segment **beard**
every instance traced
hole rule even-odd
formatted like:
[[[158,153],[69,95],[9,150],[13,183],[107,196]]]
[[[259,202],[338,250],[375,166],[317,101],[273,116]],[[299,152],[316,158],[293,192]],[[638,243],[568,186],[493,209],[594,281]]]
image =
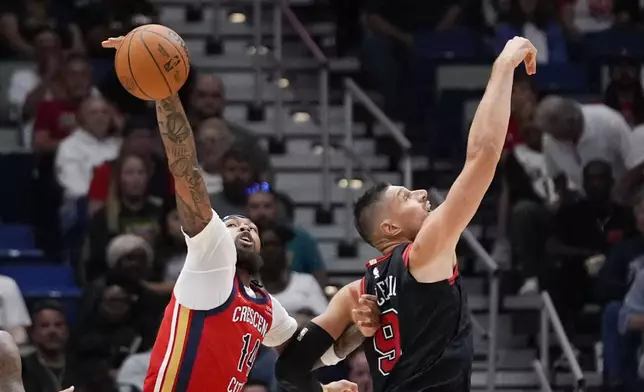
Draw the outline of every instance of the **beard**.
[[[253,251],[244,249],[237,248],[237,258],[236,267],[245,271],[254,277],[258,275],[259,271],[263,264],[263,260],[259,254]]]

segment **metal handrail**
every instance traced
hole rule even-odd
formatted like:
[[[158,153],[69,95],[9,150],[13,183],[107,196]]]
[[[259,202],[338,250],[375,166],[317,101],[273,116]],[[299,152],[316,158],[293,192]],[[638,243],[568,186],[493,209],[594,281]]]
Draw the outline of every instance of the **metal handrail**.
[[[546,373],[541,363],[538,359],[535,359],[532,364],[538,379],[542,392],[553,392],[552,388],[549,381]]]
[[[320,123],[323,153],[322,164],[322,210],[331,211],[330,151],[329,106],[329,60],[317,44],[289,6],[288,0],[274,0],[273,29],[274,40],[275,78],[278,83],[282,77],[282,14],[284,15],[301,40],[310,51],[318,63],[319,99],[319,110],[318,115]],[[278,86],[277,91],[274,124],[277,138],[283,140],[283,127],[281,123],[284,116],[282,89]],[[256,3],[262,0],[255,0]],[[255,23],[260,24],[261,20]]]
[[[487,388],[488,392],[494,392],[496,375],[497,332],[500,292],[499,265],[484,248],[469,229],[467,227],[460,236],[470,248],[483,263],[488,270],[489,278],[489,313],[487,334],[488,340]],[[444,202],[445,198],[437,189],[433,188],[429,190],[429,198],[437,206]]]
[[[557,340],[569,364],[576,383],[575,387],[577,391],[583,391],[585,387],[585,377],[578,361],[574,353],[574,351],[550,296],[546,290],[541,293],[542,304],[540,322],[540,357],[538,361],[543,370],[547,379],[549,375],[549,370],[550,325],[554,331]]]
[[[344,144],[347,149],[353,147],[353,128],[354,118],[353,111],[354,99],[363,105],[379,123],[383,125],[396,141],[403,151],[403,154],[401,162],[403,170],[403,184],[408,188],[412,189],[411,142],[405,137],[403,133],[356,83],[352,79],[348,78],[344,80],[344,125],[345,137]],[[350,244],[353,244],[355,240],[355,232],[353,219],[349,218],[345,220],[345,241]],[[346,211],[351,211],[354,200],[354,190],[350,187],[345,188],[345,205]],[[354,175],[353,159],[348,157],[345,164],[345,178],[348,180],[352,179]]]

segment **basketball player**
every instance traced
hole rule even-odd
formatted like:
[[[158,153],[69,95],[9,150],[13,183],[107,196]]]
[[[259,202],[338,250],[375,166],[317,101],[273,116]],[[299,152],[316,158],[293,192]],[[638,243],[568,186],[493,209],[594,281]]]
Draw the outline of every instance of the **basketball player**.
[[[18,348],[14,340],[11,335],[4,331],[0,331],[0,391],[5,392],[25,392],[22,379],[22,364]],[[74,392],[74,387],[72,386],[60,392]]]
[[[357,201],[354,212],[357,228],[363,239],[382,252],[384,256],[369,262],[364,280],[351,283],[349,287],[361,287],[364,292],[375,294],[381,311],[380,328],[364,345],[376,392],[388,391],[407,392],[450,391],[469,392],[473,353],[472,330],[463,287],[459,277],[455,248],[461,234],[474,215],[491,182],[503,148],[510,112],[510,98],[515,67],[524,61],[528,74],[534,74],[536,50],[527,39],[516,37],[509,41],[493,65],[490,79],[471,126],[464,168],[450,190],[443,204],[431,212],[426,191],[382,184],[372,187]],[[324,351],[351,321],[351,308],[333,301],[328,307],[334,309],[314,319],[299,336],[286,347],[277,364],[276,372],[281,385],[289,391],[319,391],[320,387],[313,383],[308,371],[314,357]],[[309,330],[315,330],[315,336],[309,337]]]
[[[197,159],[194,137],[178,95],[156,102],[157,119],[169,166],[174,179],[177,207],[188,250],[184,266],[176,283],[171,301],[166,309],[152,353],[150,365],[144,386],[144,392],[188,392],[217,391],[238,392],[242,390],[261,344],[271,347],[280,346],[293,336],[297,327],[296,321],[288,315],[282,306],[253,280],[261,265],[260,242],[255,224],[245,217],[237,215],[220,218],[212,208]],[[344,380],[319,387],[330,392],[357,391],[355,384]],[[331,347],[320,359],[325,364],[337,363],[350,352],[337,352]],[[354,349],[362,340],[361,334],[349,329],[345,335],[348,343],[337,347]],[[104,47],[118,48],[123,38],[111,38],[103,43]],[[369,327],[373,320],[355,318],[364,327]]]

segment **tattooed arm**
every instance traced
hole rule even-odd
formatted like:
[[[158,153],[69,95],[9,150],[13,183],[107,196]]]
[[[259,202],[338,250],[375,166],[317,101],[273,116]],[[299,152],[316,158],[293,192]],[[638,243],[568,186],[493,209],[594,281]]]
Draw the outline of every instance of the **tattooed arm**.
[[[212,210],[205,184],[198,164],[194,136],[179,98],[176,94],[175,96],[156,102],[157,119],[168,160],[169,167],[174,179],[177,204],[177,210],[181,220],[184,232],[190,236],[194,236],[203,230],[212,217]]]

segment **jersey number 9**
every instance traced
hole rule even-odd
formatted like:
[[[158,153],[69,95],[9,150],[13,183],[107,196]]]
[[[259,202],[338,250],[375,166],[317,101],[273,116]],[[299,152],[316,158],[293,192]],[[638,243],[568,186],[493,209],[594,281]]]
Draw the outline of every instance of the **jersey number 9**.
[[[375,351],[379,354],[378,363],[379,371],[385,376],[389,374],[399,359],[401,354],[399,323],[398,315],[395,309],[390,309],[381,314],[380,322],[381,326],[374,336],[373,342]]]

